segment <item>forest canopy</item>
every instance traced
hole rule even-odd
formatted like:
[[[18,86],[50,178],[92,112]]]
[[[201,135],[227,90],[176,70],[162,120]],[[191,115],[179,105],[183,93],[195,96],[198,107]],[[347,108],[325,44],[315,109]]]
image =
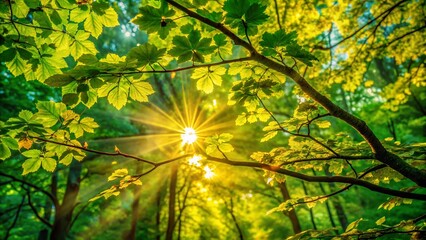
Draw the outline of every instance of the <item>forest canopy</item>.
[[[139,1],[91,0],[5,0],[0,3],[0,164],[0,235],[7,239],[320,239],[426,239],[426,234],[426,90],[426,2],[421,0],[302,0],[143,0]]]

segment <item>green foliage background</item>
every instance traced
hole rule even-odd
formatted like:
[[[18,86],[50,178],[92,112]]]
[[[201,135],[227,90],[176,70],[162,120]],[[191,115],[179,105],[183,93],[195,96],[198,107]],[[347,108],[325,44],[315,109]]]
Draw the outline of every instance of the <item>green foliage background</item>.
[[[371,167],[381,163],[358,132],[331,113],[299,86],[292,75],[263,64],[259,55],[299,74],[315,89],[350,114],[364,120],[384,146],[424,174],[426,151],[426,95],[424,1],[253,1],[249,0],[203,1],[130,1],[16,0],[0,2],[0,160],[0,235],[8,239],[82,239],[168,239],[172,175],[177,174],[174,239],[350,239],[374,237],[382,239],[422,239],[425,235],[425,190],[388,166],[368,174],[361,180],[383,187],[419,195],[423,200],[388,196],[357,185],[326,199],[315,199],[347,186],[343,183],[305,182],[254,164],[262,164],[312,176],[342,176],[354,179]],[[166,145],[182,132],[170,118],[180,121],[193,115],[199,119],[192,124],[200,127],[199,146]],[[68,189],[73,183],[78,185],[72,205],[71,216],[61,234],[55,235],[61,204],[67,201]],[[186,159],[195,152],[204,156],[200,166],[192,166]],[[294,208],[302,232],[297,233],[290,215]],[[348,222],[342,224],[336,204],[341,205]],[[212,179],[205,178],[205,167],[210,167],[216,173]],[[161,165],[163,160],[181,156],[179,161]],[[285,186],[291,197],[287,202],[280,187]],[[149,168],[152,161],[155,171],[145,175]],[[49,193],[53,195],[57,202],[49,200]],[[238,167],[233,161],[245,163]]]

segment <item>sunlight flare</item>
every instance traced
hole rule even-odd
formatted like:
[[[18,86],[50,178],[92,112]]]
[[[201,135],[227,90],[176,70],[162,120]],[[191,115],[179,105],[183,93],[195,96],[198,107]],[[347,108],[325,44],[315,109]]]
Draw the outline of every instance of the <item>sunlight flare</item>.
[[[199,162],[202,158],[202,157],[198,155],[195,155],[188,160],[189,165],[200,167],[201,165],[201,163]]]
[[[192,144],[197,140],[197,136],[195,131],[194,129],[190,127],[186,127],[183,134],[181,134],[182,144],[182,146],[186,144]]]
[[[213,178],[215,174],[209,166],[205,166],[204,169],[205,172],[204,177],[207,179],[211,179]]]

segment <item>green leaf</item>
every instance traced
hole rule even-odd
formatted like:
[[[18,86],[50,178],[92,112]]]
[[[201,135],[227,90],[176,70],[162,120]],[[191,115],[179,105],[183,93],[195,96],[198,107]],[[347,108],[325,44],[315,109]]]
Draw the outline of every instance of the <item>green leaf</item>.
[[[226,45],[227,41],[226,40],[226,36],[223,34],[216,34],[213,38],[215,43],[217,47],[221,47]]]
[[[145,30],[148,33],[155,33],[159,35],[161,39],[165,39],[168,35],[170,31],[177,26],[175,22],[169,18],[176,14],[174,10],[168,8],[168,4],[164,1],[161,1],[161,8],[155,8],[149,5],[144,7],[140,8],[140,15],[136,16],[131,22],[138,25],[141,30]]]
[[[83,22],[86,18],[87,19],[90,13],[90,11],[87,5],[81,5],[76,8],[73,9],[70,13],[70,20],[77,23]]]
[[[207,18],[215,22],[222,22],[222,12],[215,11],[211,11],[211,9],[207,10],[205,9],[197,9],[196,12],[202,16]]]
[[[33,113],[27,110],[23,110],[19,112],[18,116],[27,122],[28,122],[32,119],[33,115]]]
[[[61,16],[60,16],[58,11],[54,10],[51,10],[49,14],[50,20],[51,20],[53,24],[58,25],[60,25],[62,22]]]
[[[3,138],[0,142],[0,159],[3,160],[4,160],[10,157],[11,156],[11,152],[8,146],[8,145],[3,142]]]
[[[74,0],[56,0],[57,4],[58,4],[63,8],[68,8],[68,9],[76,7],[76,5],[75,7],[76,1]]]
[[[248,0],[226,0],[224,4],[223,10],[227,12],[226,14],[226,18],[229,19],[233,20],[238,19],[238,20],[242,18],[249,8],[250,6],[250,1]]]
[[[136,60],[140,66],[144,66],[148,64],[152,64],[158,62],[164,54],[166,52],[166,48],[159,49],[154,45],[147,43],[131,49],[128,54],[126,60],[127,61],[129,62],[133,60]]]
[[[174,47],[168,52],[173,56],[178,57],[178,62],[184,62],[190,60],[197,62],[204,62],[204,55],[211,54],[215,49],[215,47],[210,45],[211,43],[211,39],[205,38],[201,38],[201,34],[198,30],[194,30],[189,33],[187,38],[180,36],[174,36],[173,41]]]
[[[23,169],[23,171],[22,175],[25,175],[32,172],[35,172],[40,168],[42,161],[40,158],[30,158],[26,160],[25,161],[22,165]]]
[[[118,16],[114,9],[110,7],[104,10],[104,8],[108,7],[108,5],[94,3],[93,7],[93,11],[88,14],[84,23],[84,29],[89,32],[97,39],[102,32],[103,28],[103,26],[108,27],[113,27],[119,25],[118,18]]]
[[[9,137],[3,137],[5,138],[1,138],[1,142],[6,145],[9,149],[16,150],[20,149],[19,148],[19,146],[17,140],[13,138]]]
[[[77,87],[76,91],[78,92],[76,93],[85,92],[86,92],[90,89],[88,84],[79,84]]]
[[[44,83],[50,86],[55,87],[62,87],[76,80],[76,79],[71,76],[67,74],[57,74],[59,75],[54,75],[46,79]]]
[[[319,61],[318,60],[317,58],[306,50],[302,49],[303,48],[299,45],[295,43],[291,44],[286,47],[286,56],[289,56],[293,57],[309,66],[313,66],[312,62],[310,61],[315,60]]]
[[[87,117],[77,121],[72,121],[68,126],[69,129],[71,133],[74,133],[76,138],[82,137],[81,136],[85,133],[83,132],[88,132],[92,133],[94,132],[94,128],[98,128],[99,126],[94,120],[93,118]]]
[[[53,172],[55,170],[57,163],[55,159],[51,158],[43,158],[42,161],[42,166],[46,171]]]
[[[194,71],[191,77],[192,79],[197,80],[197,89],[200,90],[204,91],[206,93],[210,93],[213,91],[213,87],[214,85],[221,86],[222,80],[222,76],[226,73],[226,69],[224,67],[220,66],[212,66],[214,67],[204,68],[199,68],[195,70]]]
[[[58,162],[65,165],[66,166],[70,165],[73,159],[73,154],[69,153],[70,154],[67,154],[61,158],[62,159]]]
[[[103,14],[102,13],[101,18],[102,24],[106,27],[114,27],[119,25],[118,16],[118,15],[115,10],[111,7],[109,7],[109,8],[105,10]]]
[[[39,64],[37,68],[36,74],[37,80],[43,82],[48,78],[56,74],[60,74],[62,73],[61,68],[65,68],[68,66],[67,65],[64,59],[60,57],[43,57],[39,59]]]
[[[42,120],[42,124],[47,127],[51,127],[56,124],[59,120],[61,115],[65,110],[66,112],[66,108],[65,104],[61,103],[57,103],[50,101],[46,102],[40,101],[36,104],[37,109],[39,110],[36,114],[37,118],[41,120]]]
[[[173,39],[173,47],[168,53],[173,56],[177,56],[178,58],[178,62],[184,62],[190,60],[192,56],[192,48],[191,44],[188,39],[182,36],[175,36]]]
[[[99,36],[102,32],[103,25],[102,24],[102,17],[97,15],[93,10],[87,17],[84,23],[84,29],[89,32],[96,38],[100,37]]]
[[[52,28],[52,23],[49,18],[45,11],[35,11],[33,14],[33,21],[36,22],[36,25],[47,28]],[[50,31],[49,34],[51,33]]]
[[[39,158],[41,154],[41,151],[36,149],[31,149],[33,150],[29,150],[22,153],[22,155],[28,158]]]
[[[136,82],[132,82],[130,85],[129,94],[130,98],[140,102],[148,102],[148,95],[150,95],[154,93],[154,91],[151,85],[147,82],[142,81],[138,81]]]
[[[274,49],[278,47],[284,47],[293,43],[296,41],[297,35],[296,31],[293,31],[289,33],[287,33],[283,30],[279,30],[274,33],[267,33],[269,32],[264,33],[262,37],[262,41],[260,41],[260,45],[265,48],[269,48]]]
[[[104,83],[101,79],[97,78],[94,78],[90,79],[89,83],[92,88],[95,89],[99,88],[104,85]]]
[[[74,59],[77,59],[84,54],[90,54],[95,55],[97,52],[94,43],[87,39],[90,37],[90,33],[87,33],[83,31],[80,30],[76,33],[74,41],[71,43],[70,48],[70,52]]]
[[[18,18],[24,18],[28,15],[29,11],[29,7],[26,4],[24,0],[15,0],[12,5],[12,9],[14,16],[16,16]]]
[[[17,52],[17,48],[10,48],[6,50],[1,53],[0,54],[0,59],[2,59],[2,62],[7,62],[12,61],[15,57],[17,53],[15,52]]]
[[[65,33],[57,31],[58,32],[54,31],[50,36],[50,38],[54,44],[56,48],[56,51],[60,52],[62,56],[68,56],[70,52],[70,51],[69,47],[72,41],[72,40],[71,36],[67,33]]]
[[[250,28],[250,25],[259,25],[268,20],[268,15],[265,14],[266,7],[265,5],[261,5],[257,3],[253,3],[255,4],[251,4],[245,14],[245,20],[247,24]],[[256,33],[257,31],[257,26],[256,28]]]
[[[117,109],[121,109],[127,102],[129,88],[129,84],[127,80],[125,81],[121,78],[117,78],[112,80],[117,81],[116,83],[108,83],[104,85],[100,88],[98,90],[98,95],[99,97],[103,97],[107,96],[108,101]]]
[[[262,5],[258,3],[252,3],[248,0],[226,0],[223,8],[226,13],[225,17],[226,17],[225,23],[230,25],[232,27],[238,29],[238,34],[243,35],[247,32],[248,35],[253,35],[257,34],[258,26],[264,22],[268,19],[268,15],[265,14],[266,6]]]
[[[124,84],[118,84],[116,87],[111,90],[108,96],[108,100],[117,110],[121,109],[127,102],[128,95],[127,97],[129,86]]]
[[[14,58],[10,62],[6,62],[6,65],[10,72],[16,77],[24,73],[27,67],[26,61],[25,61],[21,58],[19,54],[16,54]]]
[[[233,146],[229,143],[226,142],[230,141],[233,137],[233,135],[228,133],[223,133],[219,135],[217,135],[217,134],[211,137],[206,138],[205,141],[208,145],[206,148],[206,153],[210,155],[213,155],[220,152],[218,150],[218,147],[221,152],[230,152],[234,150]]]
[[[64,94],[62,97],[62,102],[67,105],[70,106],[77,104],[79,100],[79,95],[75,93],[67,93],[69,94]]]
[[[98,64],[99,61],[95,55],[89,54],[86,54],[82,55],[82,56],[78,58],[78,62],[82,63],[86,65],[94,65]]]

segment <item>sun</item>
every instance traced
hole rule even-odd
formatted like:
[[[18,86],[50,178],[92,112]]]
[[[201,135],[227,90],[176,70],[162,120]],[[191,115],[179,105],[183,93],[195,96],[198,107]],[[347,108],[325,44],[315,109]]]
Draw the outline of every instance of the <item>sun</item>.
[[[193,128],[189,127],[185,127],[184,129],[184,133],[182,134],[181,135],[182,142],[182,146],[186,144],[191,144],[195,143],[197,139],[197,135],[195,130]]]

